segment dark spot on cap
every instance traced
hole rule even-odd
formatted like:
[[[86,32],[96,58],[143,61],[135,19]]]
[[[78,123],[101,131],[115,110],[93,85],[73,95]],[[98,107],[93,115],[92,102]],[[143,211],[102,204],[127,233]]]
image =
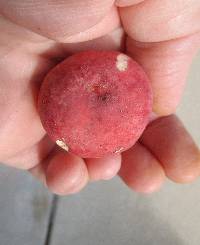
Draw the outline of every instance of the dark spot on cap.
[[[103,102],[107,102],[110,101],[111,97],[111,94],[107,92],[104,93],[98,96],[98,99]]]

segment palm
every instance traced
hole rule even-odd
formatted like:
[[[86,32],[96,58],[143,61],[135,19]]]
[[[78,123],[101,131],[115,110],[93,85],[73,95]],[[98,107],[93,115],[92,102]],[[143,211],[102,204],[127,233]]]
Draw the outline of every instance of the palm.
[[[121,29],[101,38],[83,43],[67,44],[62,44],[43,38],[36,34],[29,32],[25,34],[29,37],[25,41],[20,36],[22,32],[20,27],[16,35],[9,37],[9,32],[12,31],[12,25],[8,25],[8,29],[1,38],[2,40],[0,51],[1,57],[0,71],[1,71],[1,97],[0,105],[1,113],[0,136],[2,140],[0,146],[0,151],[1,161],[13,166],[20,168],[29,169],[39,164],[48,154],[53,149],[54,145],[46,135],[42,127],[37,110],[37,96],[42,81],[46,73],[61,60],[70,54],[85,49],[92,46],[98,49],[110,49],[111,47],[115,49],[121,49],[123,33]],[[9,43],[3,41],[11,39]],[[16,43],[12,41],[15,39]]]
[[[16,44],[12,42],[1,45],[0,54],[1,52],[1,62],[0,66],[1,72],[1,99],[0,103],[1,107],[1,116],[0,135],[1,139],[0,149],[1,161],[7,160],[9,158],[17,157],[18,161],[15,163],[17,167],[28,168],[38,163],[37,152],[39,153],[41,149],[37,149],[37,145],[43,147],[39,142],[43,139],[45,133],[41,126],[36,107],[38,90],[43,77],[53,64],[53,62],[49,59],[44,58],[37,53],[37,45],[28,41],[24,42],[19,45],[15,37],[10,37],[11,42],[15,38]],[[28,156],[28,151],[34,153],[33,159],[28,159],[27,163],[20,163],[20,157],[22,161],[25,155]],[[2,40],[9,39],[3,36]],[[38,48],[40,47],[40,43],[38,43]],[[32,45],[34,48],[32,53]],[[9,33],[5,33],[6,36]]]
[[[1,112],[0,131],[0,160],[9,165],[25,169],[31,169],[32,173],[40,177],[49,176],[50,180],[53,184],[53,190],[58,193],[67,193],[67,190],[62,191],[58,186],[66,176],[62,172],[67,172],[76,177],[71,178],[67,176],[70,181],[74,178],[78,178],[72,166],[67,167],[62,165],[63,156],[57,159],[57,168],[54,161],[48,173],[46,171],[50,161],[57,154],[57,150],[54,145],[45,134],[44,130],[41,125],[37,110],[37,97],[40,85],[46,73],[58,62],[72,53],[86,49],[114,49],[123,51],[126,47],[127,52],[143,63],[150,76],[153,81],[153,90],[158,91],[156,83],[156,74],[151,72],[152,63],[144,58],[141,50],[134,41],[128,38],[127,47],[124,46],[124,34],[122,29],[117,29],[104,36],[85,42],[69,44],[62,44],[48,39],[3,20],[4,32],[0,40],[0,72],[1,76],[0,107]],[[166,125],[159,132],[153,123],[146,131],[139,142],[131,149],[123,154],[122,166],[119,173],[122,178],[129,186],[139,191],[151,191],[158,188],[164,179],[164,172],[172,179],[183,182],[191,180],[197,176],[199,172],[199,167],[198,150],[177,119],[172,116],[162,120],[162,124]],[[120,167],[120,155],[115,157],[95,160],[95,159],[86,160],[83,168],[83,161],[76,166],[79,171],[89,171],[84,175],[89,175],[90,179],[106,179],[111,177],[116,174]],[[175,142],[178,144],[177,151],[181,156],[177,162],[177,156],[172,154],[174,145],[171,143],[175,139],[179,140]],[[160,104],[156,101],[156,110],[160,112],[160,108],[163,108],[163,115],[166,108],[162,107],[162,99]],[[192,145],[190,144],[191,151],[187,155],[184,151],[188,145],[188,138]],[[176,105],[179,95],[179,90],[174,98]],[[186,162],[192,160],[192,164],[188,166]],[[163,138],[167,138],[166,142],[162,145]],[[174,128],[179,129],[174,135]],[[160,145],[160,149],[155,147],[156,144]],[[168,147],[167,155],[164,151]],[[182,162],[182,169],[178,168]],[[73,191],[80,189],[75,187]],[[112,23],[117,23],[114,19]],[[62,186],[66,186],[62,182]]]

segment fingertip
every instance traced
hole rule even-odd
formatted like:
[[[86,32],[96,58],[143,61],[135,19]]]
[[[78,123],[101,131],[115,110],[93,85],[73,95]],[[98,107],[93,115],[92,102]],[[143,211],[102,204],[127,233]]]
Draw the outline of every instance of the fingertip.
[[[118,7],[127,7],[132,5],[137,4],[144,1],[145,0],[116,0],[115,3]]]
[[[155,180],[150,180],[152,181],[147,183],[147,184],[136,186],[136,184],[133,188],[136,192],[146,194],[151,194],[155,192],[158,192],[161,188],[163,186],[165,179],[165,175],[163,171]]]
[[[158,192],[160,190],[163,185],[165,180],[165,176],[164,172],[162,173],[160,173],[160,175],[152,177],[153,178],[146,181],[148,182],[145,183],[141,181],[139,181],[133,180],[129,182],[122,178],[128,186],[129,188],[138,193],[149,194],[153,194],[151,193]]]
[[[84,31],[76,33],[70,36],[68,34],[60,37],[56,38],[56,41],[64,43],[68,43],[70,44],[79,42],[90,41],[108,34],[121,26],[120,21],[119,14],[118,16],[117,8],[114,6],[112,6],[110,10],[105,16],[102,20],[101,20],[95,25],[89,28]]]
[[[159,190],[160,188],[164,182],[165,178],[165,174],[163,169],[159,162],[155,159],[153,155],[142,145],[140,143],[136,143],[132,148],[122,154],[122,166],[119,173],[120,176],[127,185],[133,190],[140,193],[151,193]]]
[[[52,158],[47,169],[46,174],[47,184],[50,190],[54,193],[60,195],[65,195],[69,194],[76,193],[79,191],[87,184],[88,180],[88,174],[86,166],[84,160],[76,156],[66,153],[61,152]]]
[[[118,172],[120,168],[121,164],[121,155],[119,154],[115,154],[117,155],[108,156],[101,158],[96,159],[94,158],[86,159],[86,162],[90,178],[92,181],[103,180],[108,180],[114,177]]]
[[[176,169],[176,171],[175,172],[173,168],[170,170],[168,167],[167,173],[167,177],[173,181],[177,183],[184,184],[191,183],[195,181],[200,175],[200,153],[199,153],[194,161],[188,162],[190,163],[183,168],[185,169]]]
[[[157,116],[168,116],[176,112],[178,105],[180,101],[180,97],[177,93],[170,102],[169,99],[167,103],[167,97],[166,100],[161,96],[160,96],[157,98],[154,97],[153,102],[153,108],[154,114],[155,112]]]
[[[150,123],[143,134],[140,140],[145,147],[149,149],[160,162],[164,169],[167,177],[173,181],[179,183],[189,183],[194,181],[200,174],[200,155],[198,146],[195,143],[191,136],[187,131],[181,121],[174,115],[170,115],[170,116],[158,118]]]
[[[92,36],[96,37],[101,35],[102,33],[106,33],[117,26],[119,22],[119,17],[117,20],[117,10],[115,10],[116,14],[110,11],[111,18],[105,16],[112,7],[114,10],[113,0],[107,0],[97,1],[85,0],[84,2],[80,0],[70,0],[66,1],[58,0],[56,1],[52,1],[52,5],[46,1],[38,1],[37,4],[30,4],[25,1],[18,1],[13,6],[13,2],[6,1],[0,2],[0,7],[5,17],[9,19],[16,24],[24,27],[31,31],[49,39],[60,42],[73,41],[76,37],[80,41],[89,40]]]

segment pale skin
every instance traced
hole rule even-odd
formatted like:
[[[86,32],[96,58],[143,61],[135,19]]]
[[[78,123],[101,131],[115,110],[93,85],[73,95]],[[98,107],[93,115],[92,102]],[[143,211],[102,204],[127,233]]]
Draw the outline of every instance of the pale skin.
[[[127,185],[136,192],[150,193],[159,189],[167,178],[180,183],[193,182],[200,175],[200,154],[198,148],[177,117],[173,116],[181,97],[189,67],[200,46],[200,0],[176,0],[172,1],[164,0],[119,0],[115,2],[111,0],[74,0],[63,1],[59,0],[39,1],[1,0],[0,5],[0,88],[0,109],[1,113],[0,128],[0,161],[7,165],[26,170],[44,183],[52,192],[62,195],[66,195],[80,191],[89,181],[109,179],[118,174]],[[60,61],[69,55],[79,51],[93,49],[118,50],[126,53],[140,63],[144,68],[150,79],[154,95],[153,110],[158,120],[153,120],[136,145],[122,155],[118,154],[100,159],[84,159],[68,154],[51,142],[42,127],[37,110],[37,97],[40,85],[46,73]]]

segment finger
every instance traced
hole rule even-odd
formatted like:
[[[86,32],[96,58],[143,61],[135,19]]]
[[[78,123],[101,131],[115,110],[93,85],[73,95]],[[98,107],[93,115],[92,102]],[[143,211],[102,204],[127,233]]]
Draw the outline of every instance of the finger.
[[[160,115],[167,115],[174,112],[180,99],[184,86],[184,82],[191,62],[199,47],[200,43],[200,34],[197,33],[200,29],[200,3],[198,0],[188,1],[177,0],[174,2],[166,0],[148,0],[136,5],[119,9],[120,14],[123,26],[129,37],[127,41],[127,52],[134,57],[145,69],[150,78],[152,84],[154,96],[154,111]]]
[[[145,0],[116,0],[115,3],[115,4],[120,7],[124,7],[127,6],[125,7],[132,5],[140,3],[144,1]]]
[[[165,170],[166,175],[172,180],[176,182],[184,183],[193,181],[199,176],[200,172],[200,153],[198,148],[191,137],[182,124],[178,118],[174,115],[160,118],[152,122],[147,128],[142,136],[141,141],[155,156],[159,160],[163,166]]]
[[[121,27],[101,37],[91,40],[82,42],[72,43],[54,43],[56,42],[50,40],[37,45],[34,50],[34,46],[31,46],[31,51],[37,54],[38,55],[51,60],[58,60],[58,62],[63,59],[72,54],[90,49],[95,50],[114,50],[123,51],[125,46],[125,34],[122,28]]]
[[[52,150],[55,145],[55,143],[51,141],[50,141],[49,137],[45,136],[40,142],[22,152],[17,153],[17,154],[12,157],[7,159],[4,163],[5,164],[9,166],[15,167],[21,169],[29,169],[34,167],[37,165],[47,157],[47,156]]]
[[[149,76],[153,91],[153,110],[159,115],[168,115],[174,113],[180,100],[182,93],[184,89],[185,82],[188,72],[191,63],[198,50],[200,41],[200,34],[195,34],[197,35],[188,36],[184,38],[164,42],[152,43],[143,43],[137,42],[130,38],[127,38],[127,53],[131,56],[143,66],[148,76]]]
[[[104,23],[100,25],[96,32],[102,32],[103,25],[105,28],[105,33],[112,29],[115,29],[119,23],[117,15],[114,16],[112,10],[110,13],[115,18],[106,17],[113,5],[113,0],[94,1],[88,0],[83,1],[81,0],[75,1],[71,0],[67,1],[58,0],[48,1],[34,1],[34,4],[29,2],[17,0],[18,1],[8,1],[4,0],[0,2],[1,14],[15,23],[33,31],[34,32],[54,40],[64,42],[69,38],[79,33],[84,32],[89,29],[90,29],[99,23],[105,18]],[[79,41],[81,36],[83,34],[79,34]],[[116,7],[113,11],[117,12]]]
[[[65,195],[77,192],[79,191],[87,184],[88,180],[88,172],[84,160],[74,155],[69,154],[65,152],[61,152],[57,154],[50,160],[46,173],[46,178],[47,184],[50,190],[55,193],[61,195]]]
[[[122,165],[120,170],[119,173],[120,176],[127,185],[132,189],[138,192],[146,193],[150,193],[156,191],[160,188],[163,183],[165,179],[165,176],[164,171],[157,159],[142,145],[140,143],[136,143],[131,149],[122,153]]]
[[[113,178],[118,172],[120,168],[121,164],[121,155],[119,154],[120,155],[108,156],[103,158],[95,159],[85,159],[88,170],[89,176],[91,180],[107,180]]]
[[[139,4],[119,9],[122,22],[125,30],[130,37],[138,41],[145,42],[156,42],[169,40],[186,36],[193,34],[200,31],[200,0],[177,0],[173,1],[165,0],[145,0]]]
[[[71,43],[62,44],[64,49],[68,54],[72,54],[74,53],[83,51],[88,50],[115,50],[122,51],[124,50],[125,42],[125,36],[124,31],[121,27],[105,35],[95,39],[88,41],[83,42]]]
[[[97,24],[86,30],[82,32],[80,32],[71,36],[64,36],[61,41],[63,40],[66,43],[74,43],[81,42],[87,40],[92,40],[96,38],[100,37],[106,34],[120,26],[120,21],[118,13],[116,7],[113,6],[103,19],[97,23]]]

